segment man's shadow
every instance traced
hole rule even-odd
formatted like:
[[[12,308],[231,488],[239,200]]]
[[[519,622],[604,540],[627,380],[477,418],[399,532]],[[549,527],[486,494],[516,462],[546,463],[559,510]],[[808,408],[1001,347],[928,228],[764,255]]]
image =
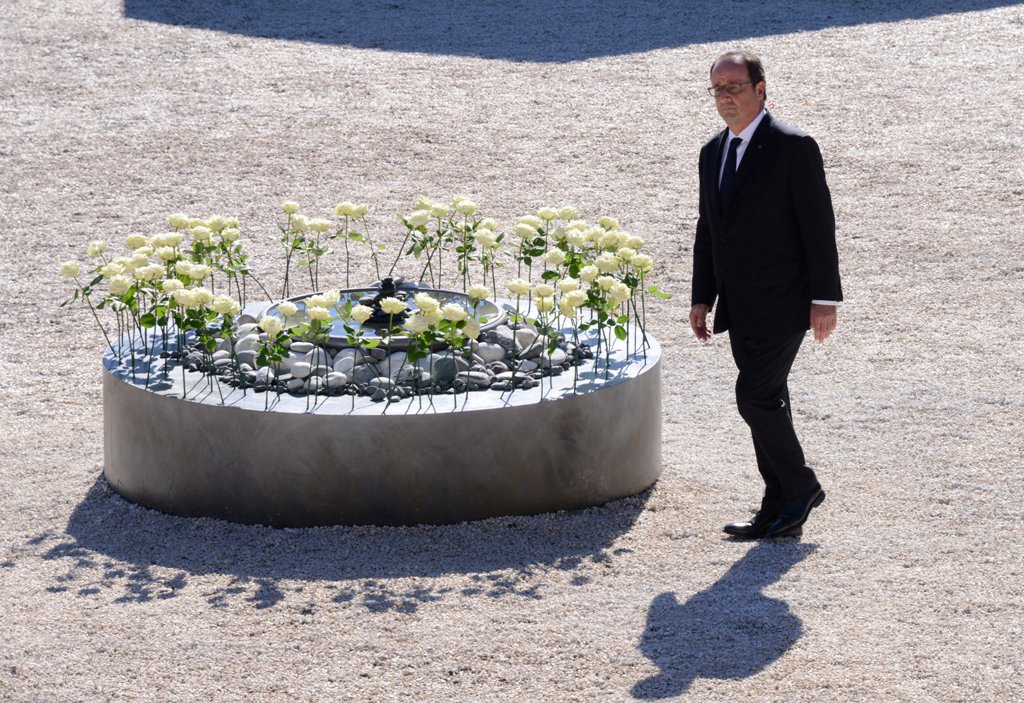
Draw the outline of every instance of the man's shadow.
[[[640,651],[660,668],[660,672],[636,684],[631,692],[637,699],[660,699],[678,696],[687,690],[696,678],[741,679],[754,675],[782,656],[802,635],[802,623],[783,601],[766,596],[763,591],[796,564],[815,551],[816,545],[787,542],[762,542],[753,547],[716,582],[680,604],[673,592],[658,594],[649,608],[646,628],[639,645]]]

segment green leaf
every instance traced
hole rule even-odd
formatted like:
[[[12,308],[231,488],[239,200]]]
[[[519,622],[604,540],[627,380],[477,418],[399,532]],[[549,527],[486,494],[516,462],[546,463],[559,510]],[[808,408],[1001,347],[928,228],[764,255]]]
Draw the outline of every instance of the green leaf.
[[[541,277],[544,280],[550,281],[551,280],[557,280],[561,277],[558,272],[553,270],[548,270],[543,273]]]
[[[663,291],[656,285],[652,285],[647,288],[647,292],[660,299],[666,300],[671,299],[672,295],[669,293]]]
[[[616,320],[617,323],[621,325],[627,324],[629,322],[629,318],[628,314],[621,314]]]
[[[139,319],[139,324],[141,327],[149,329],[155,327],[156,323],[156,318],[154,314],[150,313],[147,313],[142,315]]]
[[[628,336],[627,330],[621,326],[617,326],[614,328],[615,336],[620,340],[626,340]]]

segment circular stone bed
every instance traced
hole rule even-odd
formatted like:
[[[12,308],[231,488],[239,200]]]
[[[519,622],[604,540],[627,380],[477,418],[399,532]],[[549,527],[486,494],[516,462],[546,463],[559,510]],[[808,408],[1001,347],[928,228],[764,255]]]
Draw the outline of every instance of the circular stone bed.
[[[386,524],[449,523],[503,515],[528,514],[596,505],[645,490],[661,473],[661,418],[660,347],[650,336],[646,351],[627,355],[624,343],[615,343],[606,362],[604,350],[577,366],[506,393],[495,390],[388,398],[388,402],[375,402],[373,395],[297,395],[237,388],[160,358],[137,360],[133,375],[129,360],[119,361],[111,350],[104,358],[105,475],[112,488],[129,500],[173,514],[216,517],[236,522],[295,527],[338,524]],[[597,336],[579,340],[597,349]]]

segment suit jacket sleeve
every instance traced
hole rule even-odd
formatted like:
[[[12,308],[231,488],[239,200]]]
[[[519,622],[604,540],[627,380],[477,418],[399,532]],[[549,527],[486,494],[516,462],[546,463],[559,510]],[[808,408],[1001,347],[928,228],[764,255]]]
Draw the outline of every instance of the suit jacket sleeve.
[[[842,297],[835,232],[835,218],[820,151],[813,138],[806,136],[798,140],[794,156],[792,187],[790,193],[807,266],[810,300],[821,300],[841,301]]]
[[[717,294],[717,284],[714,269],[710,228],[708,222],[704,177],[706,170],[706,159],[711,158],[710,153],[714,150],[707,146],[700,151],[699,166],[699,211],[693,248],[693,265],[691,305],[704,304],[710,308],[714,304]]]

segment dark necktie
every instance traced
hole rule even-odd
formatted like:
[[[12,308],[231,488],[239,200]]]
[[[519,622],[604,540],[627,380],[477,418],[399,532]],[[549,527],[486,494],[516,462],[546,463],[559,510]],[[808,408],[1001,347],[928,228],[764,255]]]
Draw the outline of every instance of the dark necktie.
[[[720,198],[723,211],[727,209],[734,192],[736,184],[736,165],[737,149],[743,140],[739,137],[733,137],[730,143],[723,170],[720,183]]]

